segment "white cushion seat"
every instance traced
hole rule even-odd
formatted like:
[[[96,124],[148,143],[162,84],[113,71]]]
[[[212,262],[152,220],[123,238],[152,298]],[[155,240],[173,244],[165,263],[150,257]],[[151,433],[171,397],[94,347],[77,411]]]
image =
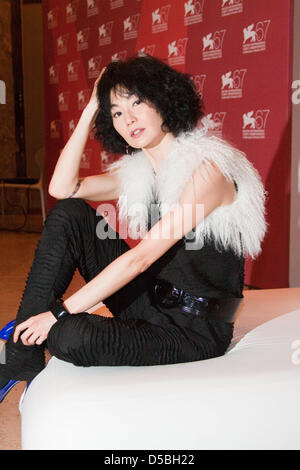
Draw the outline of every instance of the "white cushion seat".
[[[22,446],[24,450],[37,449],[143,449],[158,450],[175,449],[300,449],[300,409],[299,405],[300,387],[300,308],[280,315],[252,329],[238,321],[231,346],[224,356],[199,362],[147,367],[97,367],[83,368],[52,358],[45,369],[34,379],[20,403],[22,422]]]

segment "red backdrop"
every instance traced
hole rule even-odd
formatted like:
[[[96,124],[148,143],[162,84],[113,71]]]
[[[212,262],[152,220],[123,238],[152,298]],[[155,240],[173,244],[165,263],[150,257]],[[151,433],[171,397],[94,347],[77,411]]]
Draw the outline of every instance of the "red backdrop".
[[[227,139],[246,153],[260,173],[268,191],[267,216],[269,228],[260,257],[254,262],[246,262],[246,284],[264,288],[288,287],[290,184],[290,103],[291,49],[293,0],[181,0],[44,0],[44,46],[45,69],[46,129],[46,176],[48,185],[60,152],[71,134],[90,95],[94,81],[103,66],[115,58],[125,58],[137,52],[145,52],[164,59],[177,69],[190,73],[204,98],[207,121],[215,134]],[[99,143],[90,137],[82,158],[80,176],[104,172],[107,164],[119,157],[103,152]],[[55,200],[48,195],[47,210],[54,206]]]

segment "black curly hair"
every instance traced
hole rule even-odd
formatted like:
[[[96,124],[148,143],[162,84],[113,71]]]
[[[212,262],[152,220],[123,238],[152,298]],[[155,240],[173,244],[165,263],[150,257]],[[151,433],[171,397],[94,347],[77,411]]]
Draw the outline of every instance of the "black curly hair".
[[[162,129],[167,132],[171,132],[176,137],[182,132],[190,131],[195,128],[199,119],[204,116],[202,98],[197,92],[191,77],[187,74],[177,71],[153,56],[146,55],[132,57],[125,61],[115,61],[110,63],[105,70],[98,84],[97,91],[98,102],[101,103],[95,121],[95,138],[101,141],[104,149],[109,152],[116,153],[132,153],[139,150],[128,146],[127,142],[120,136],[113,126],[110,107],[110,94],[111,90],[117,91],[119,89],[125,90],[131,94],[135,94],[140,100],[152,104],[163,119]]]

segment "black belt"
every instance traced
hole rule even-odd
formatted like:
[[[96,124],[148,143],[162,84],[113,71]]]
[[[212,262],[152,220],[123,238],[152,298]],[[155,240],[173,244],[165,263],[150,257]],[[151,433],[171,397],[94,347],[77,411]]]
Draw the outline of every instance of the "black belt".
[[[167,281],[160,279],[156,279],[154,285],[153,291],[154,297],[153,299],[155,304],[167,309],[180,306],[183,312],[198,315],[205,313],[211,318],[230,323],[234,322],[238,308],[243,298],[230,297],[220,298],[209,298],[192,296],[180,288],[179,288]]]

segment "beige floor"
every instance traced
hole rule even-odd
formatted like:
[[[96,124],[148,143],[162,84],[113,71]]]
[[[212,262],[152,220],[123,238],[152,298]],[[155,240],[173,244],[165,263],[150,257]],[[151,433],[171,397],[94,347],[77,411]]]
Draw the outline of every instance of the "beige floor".
[[[0,231],[0,280],[0,328],[10,320],[14,318],[19,305],[27,275],[33,258],[35,249],[40,236],[39,230],[41,229],[40,216],[31,216],[30,223],[27,228],[31,230],[36,230],[37,233],[14,232]],[[252,316],[247,316],[252,328],[263,322],[282,314],[283,310],[287,312],[300,308],[300,288],[282,289],[256,291],[250,290],[245,292],[245,301],[237,321],[242,328],[243,324],[244,313],[251,311],[256,313]],[[4,401],[0,406],[0,450],[16,450],[21,449],[21,440],[20,417],[18,406],[20,398],[25,386],[25,382],[21,382],[9,393]],[[65,296],[68,297],[84,283],[77,272]]]
[[[29,220],[24,228],[29,231],[33,231],[37,233],[5,231],[0,231],[0,327],[4,326],[7,322],[15,318],[15,315],[19,305],[27,276],[41,232],[41,217],[38,215],[31,215]],[[17,450],[21,448],[20,422],[20,416],[18,408],[18,404],[26,383],[21,381],[7,396],[0,406],[0,450]],[[69,296],[79,288],[83,283],[80,275],[76,273],[66,295]],[[6,218],[9,227],[14,227],[14,222],[7,217]],[[22,225],[18,221],[18,225]]]
[[[19,382],[0,405],[0,450],[17,450],[21,449],[21,427],[20,416],[18,406],[20,398],[26,385],[26,382]],[[15,273],[7,274],[4,279],[0,274],[1,281],[0,292],[2,301],[0,305],[0,323],[2,327],[9,321],[14,318],[16,312],[19,304],[20,296],[23,290],[24,282],[26,278],[30,263],[28,259],[29,263],[24,262],[24,273],[18,268]],[[67,296],[76,291],[83,284],[80,276],[77,272],[73,279],[72,283],[67,292]],[[35,237],[26,235],[26,251],[32,253],[33,256],[35,245]],[[0,238],[0,254],[2,251],[3,241],[1,233]],[[18,242],[18,248],[23,244]]]

